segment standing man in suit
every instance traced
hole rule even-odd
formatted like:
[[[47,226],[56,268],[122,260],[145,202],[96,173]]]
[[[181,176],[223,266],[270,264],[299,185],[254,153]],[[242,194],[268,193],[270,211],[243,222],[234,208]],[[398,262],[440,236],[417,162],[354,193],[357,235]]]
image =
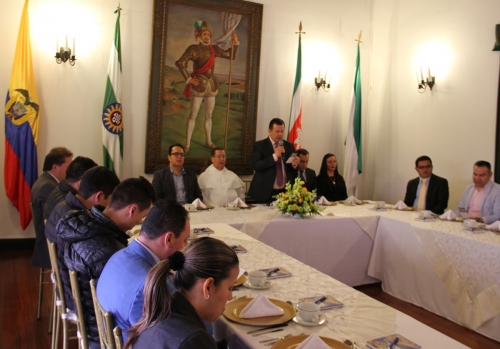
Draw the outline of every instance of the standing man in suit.
[[[174,200],[181,204],[190,203],[197,199],[203,200],[202,192],[198,184],[197,178],[195,173],[183,168],[185,154],[183,145],[175,144],[169,147],[169,156],[168,154],[169,165],[161,170],[155,171],[152,184],[155,189],[156,193],[158,199],[167,199]]]
[[[473,169],[473,184],[468,186],[465,190],[458,206],[457,213],[467,213],[467,218],[474,219],[479,222],[490,224],[500,219],[500,185],[491,180],[493,173],[491,170],[491,165],[489,162],[481,160],[476,162]]]
[[[448,205],[449,193],[448,181],[444,178],[438,176],[432,173],[433,168],[432,161],[429,156],[421,156],[415,160],[415,169],[420,176],[408,182],[404,203],[408,206],[411,206],[420,210],[429,210],[437,214],[442,214]]]
[[[66,171],[68,166],[72,160],[73,154],[71,151],[63,147],[57,147],[50,150],[50,152],[46,155],[43,166],[43,172],[35,182],[31,190],[31,205],[36,237],[35,247],[32,262],[33,266],[41,268],[50,268],[51,266],[45,234],[45,227],[43,213],[44,206],[50,194],[57,186],[60,181],[64,181],[66,177]]]
[[[287,159],[293,154],[294,148],[292,143],[283,140],[285,129],[285,125],[284,121],[278,118],[274,118],[270,121],[268,131],[269,137],[254,143],[252,154],[252,161],[255,172],[250,186],[248,194],[258,202],[263,203],[272,201],[272,196],[285,191],[285,185],[289,180],[294,180],[296,173],[296,168],[299,162],[299,158],[295,156],[291,164],[286,164]]]
[[[297,169],[298,174],[305,183],[305,186],[308,190],[310,192],[317,188],[316,172],[308,167],[309,157],[309,152],[305,149],[302,148],[297,151],[297,154],[300,160]]]

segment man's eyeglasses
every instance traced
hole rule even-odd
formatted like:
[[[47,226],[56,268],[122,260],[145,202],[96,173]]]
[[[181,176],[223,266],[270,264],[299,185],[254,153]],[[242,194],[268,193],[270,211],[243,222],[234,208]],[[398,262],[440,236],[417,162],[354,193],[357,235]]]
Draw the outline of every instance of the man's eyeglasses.
[[[428,169],[432,168],[432,165],[428,165],[424,166],[418,166],[417,168],[422,170],[424,169]]]
[[[213,157],[216,157],[214,158],[221,159],[226,159],[226,156],[224,155],[218,155]]]
[[[184,153],[180,153],[177,152],[169,154],[172,156],[179,157],[184,157],[185,155]]]

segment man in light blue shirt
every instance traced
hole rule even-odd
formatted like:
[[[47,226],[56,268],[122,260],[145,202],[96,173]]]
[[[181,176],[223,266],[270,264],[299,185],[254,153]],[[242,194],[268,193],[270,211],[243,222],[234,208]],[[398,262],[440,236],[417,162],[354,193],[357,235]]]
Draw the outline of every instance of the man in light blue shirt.
[[[142,314],[143,302],[143,291],[146,275],[153,266],[161,261],[166,259],[176,251],[181,250],[187,245],[190,234],[190,225],[187,211],[177,202],[160,200],[153,205],[142,226],[139,236],[126,247],[113,255],[106,265],[98,281],[97,290],[97,296],[104,309],[114,314],[115,324],[121,328],[124,341],[129,337],[125,331],[138,321]],[[170,292],[174,290],[173,285],[169,284]]]

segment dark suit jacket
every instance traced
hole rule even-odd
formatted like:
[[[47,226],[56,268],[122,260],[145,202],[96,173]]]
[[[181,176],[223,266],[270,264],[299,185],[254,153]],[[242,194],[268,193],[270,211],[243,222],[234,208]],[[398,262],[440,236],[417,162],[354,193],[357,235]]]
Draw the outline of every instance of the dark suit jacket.
[[[309,192],[311,192],[315,189],[317,189],[317,181],[316,172],[313,170],[309,168],[306,168],[305,173],[306,178],[306,182],[305,185]],[[296,174],[298,177],[300,169],[297,167],[296,172]]]
[[[157,199],[165,199],[176,200],[176,192],[174,180],[169,165],[161,170],[155,171],[152,183],[157,195]],[[196,175],[194,172],[184,169],[185,172],[183,177],[187,203],[191,203],[197,198],[203,201],[203,198],[201,190],[198,184]]]
[[[33,257],[31,265],[42,268],[50,268],[51,266],[45,234],[45,227],[43,213],[43,209],[47,199],[51,193],[57,186],[57,182],[52,175],[47,172],[43,172],[35,182],[31,190],[31,204],[35,230],[36,235],[36,239]]]
[[[426,210],[429,210],[437,214],[442,214],[446,208],[448,204],[449,194],[448,181],[444,178],[438,176],[434,174],[432,174],[427,190],[426,201]],[[419,176],[418,178],[413,179],[408,182],[404,202],[408,206],[413,206],[416,198],[416,194],[419,183]]]
[[[318,175],[317,180],[317,187],[318,185],[317,196],[319,197],[324,196],[327,200],[331,201],[335,201],[344,200],[348,198],[345,182],[342,176],[339,173],[336,177],[336,184],[334,185],[331,179],[327,176]]]
[[[253,147],[252,156],[252,161],[255,172],[249,189],[248,194],[258,202],[263,203],[271,201],[273,187],[276,177],[276,163],[272,155],[274,154],[274,147],[269,138],[268,138],[255,142]],[[286,161],[294,151],[293,144],[287,141],[283,141],[284,143],[285,152],[282,156],[279,161]],[[297,173],[290,164],[286,164],[285,167],[287,182],[295,178]]]

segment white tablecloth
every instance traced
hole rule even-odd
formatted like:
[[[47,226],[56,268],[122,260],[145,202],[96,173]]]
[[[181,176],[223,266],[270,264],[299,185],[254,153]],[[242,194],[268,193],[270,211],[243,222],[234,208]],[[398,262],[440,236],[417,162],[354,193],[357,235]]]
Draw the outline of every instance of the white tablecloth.
[[[304,327],[292,322],[279,335],[288,334],[312,333],[340,340],[347,338],[358,343],[363,347],[367,340],[377,337],[394,333],[399,333],[419,344],[424,348],[466,348],[463,345],[443,335],[423,324],[385,305],[372,299],[332,278],[248,236],[225,224],[216,223],[192,225],[196,227],[207,226],[215,230],[213,237],[221,239],[230,245],[241,244],[249,251],[244,254],[239,254],[240,265],[243,269],[248,270],[277,266],[283,267],[291,271],[294,276],[287,278],[272,280],[273,285],[269,290],[259,291],[240,287],[238,291],[232,292],[236,296],[246,295],[252,298],[262,291],[267,297],[296,302],[302,297],[330,294],[344,303],[344,307],[340,309],[333,309],[324,312],[328,320],[327,324],[317,327]],[[258,341],[267,338],[277,336],[278,334],[263,335],[258,337],[252,337],[246,333],[253,327],[231,322],[222,317],[214,325],[215,333],[218,338],[226,338],[231,349],[248,348],[265,348]]]
[[[284,216],[275,209],[259,206],[251,210],[228,211],[221,208],[208,212],[196,213],[190,216],[193,223],[203,216],[205,221],[228,222],[242,231],[279,250],[351,286],[373,282],[374,278],[381,280],[384,291],[396,297],[415,304],[496,340],[500,341],[500,252],[500,236],[488,231],[478,234],[463,231],[461,223],[443,221],[425,222],[417,221],[417,212],[386,210],[374,210],[372,205],[350,206],[338,205],[324,209],[323,217],[299,219]]]

